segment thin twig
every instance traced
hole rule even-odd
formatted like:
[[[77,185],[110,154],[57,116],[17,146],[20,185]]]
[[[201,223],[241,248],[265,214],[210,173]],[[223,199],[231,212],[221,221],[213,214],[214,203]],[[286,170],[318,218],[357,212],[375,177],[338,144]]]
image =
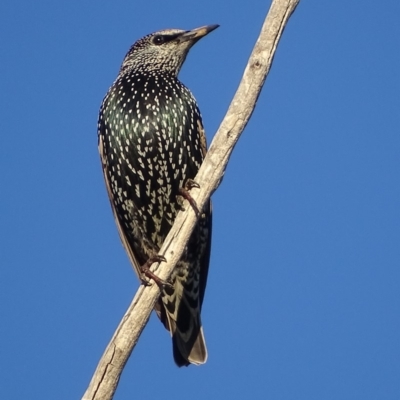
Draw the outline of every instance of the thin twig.
[[[263,85],[272,63],[278,43],[288,19],[295,9],[300,0],[274,0],[272,4],[248,63],[238,89],[212,143],[204,161],[195,180],[199,184],[201,189],[192,189],[191,194],[200,211],[211,195],[218,187],[221,181],[232,151],[241,134],[250,118]],[[122,371],[148,320],[160,293],[158,286],[154,284],[150,286],[140,286],[133,300],[105,351],[99,363],[88,388],[84,395],[82,400],[108,400],[112,399],[119,381]],[[174,224],[163,245],[160,254],[164,255],[168,261],[160,265],[154,269],[160,279],[167,280],[184,251],[187,242],[196,223],[196,215],[191,207],[186,207],[186,211],[179,212]]]

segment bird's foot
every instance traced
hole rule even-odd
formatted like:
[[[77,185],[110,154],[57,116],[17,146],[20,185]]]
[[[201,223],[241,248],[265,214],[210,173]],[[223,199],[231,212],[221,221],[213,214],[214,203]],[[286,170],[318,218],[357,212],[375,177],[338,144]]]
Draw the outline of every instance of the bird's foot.
[[[192,179],[188,178],[190,179],[187,179],[185,183],[185,187],[187,190],[191,190],[193,188],[200,188],[200,186],[197,182]]]
[[[188,179],[185,183],[184,187],[180,188],[179,191],[180,196],[187,200],[193,209],[197,216],[198,215],[200,214],[199,210],[195,201],[192,197],[189,191],[193,188],[200,188],[200,185],[192,179]],[[181,209],[185,210],[184,209],[181,203],[180,205]]]
[[[172,285],[168,282],[159,278],[159,277],[150,270],[151,265],[154,263],[166,262],[167,261],[164,256],[158,255],[154,255],[149,258],[143,266],[141,266],[141,270],[142,274],[148,278],[153,279],[159,287],[171,286]],[[150,285],[149,281],[143,277],[142,276],[141,281],[144,286],[148,286]]]

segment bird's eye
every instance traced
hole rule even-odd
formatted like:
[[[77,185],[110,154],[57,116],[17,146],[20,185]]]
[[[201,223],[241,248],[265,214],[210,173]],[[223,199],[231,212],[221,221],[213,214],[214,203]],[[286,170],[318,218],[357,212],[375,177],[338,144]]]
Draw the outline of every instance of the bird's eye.
[[[153,43],[157,45],[160,45],[164,43],[165,41],[165,37],[161,35],[158,35],[153,38]]]

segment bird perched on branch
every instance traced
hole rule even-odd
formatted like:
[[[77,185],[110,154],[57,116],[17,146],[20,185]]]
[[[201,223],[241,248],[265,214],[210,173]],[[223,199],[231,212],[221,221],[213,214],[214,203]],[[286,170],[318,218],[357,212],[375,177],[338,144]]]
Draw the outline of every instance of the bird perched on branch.
[[[178,366],[206,363],[207,355],[200,315],[208,274],[211,240],[211,205],[210,201],[200,212],[198,221],[184,254],[176,266],[168,284],[161,282],[149,269],[152,263],[166,260],[158,253],[169,231],[182,204],[182,197],[191,200],[189,190],[206,154],[206,141],[201,115],[193,94],[176,78],[191,47],[200,39],[218,27],[218,25],[210,25],[187,31],[175,29],[163,30],[146,36],[136,42],[130,49],[124,59],[118,75],[105,97],[100,110],[98,125],[98,143],[106,186],[120,236],[135,271],[144,284],[150,277],[162,286],[161,296],[155,307],[157,314],[172,336],[174,360]]]

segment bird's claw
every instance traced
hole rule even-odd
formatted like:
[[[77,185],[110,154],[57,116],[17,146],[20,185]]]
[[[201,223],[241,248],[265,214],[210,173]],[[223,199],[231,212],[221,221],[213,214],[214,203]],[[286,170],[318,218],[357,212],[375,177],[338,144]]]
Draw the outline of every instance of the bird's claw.
[[[200,188],[200,186],[198,183],[191,179],[187,179],[185,183],[184,187],[180,188],[179,191],[180,196],[187,200],[193,209],[197,216],[198,215],[200,214],[199,210],[195,201],[192,197],[189,191],[193,188]],[[180,208],[184,211],[184,208],[181,203],[180,205],[179,203]]]
[[[158,262],[158,263],[167,261],[165,257],[161,255],[156,255],[151,257],[150,257],[146,262],[141,268],[141,270],[142,274],[148,278],[153,279],[156,283],[156,284],[162,288],[162,287],[167,286],[171,287],[172,285],[168,282],[160,278],[150,270],[151,265],[154,263]],[[143,277],[142,276],[141,281],[144,286],[151,286],[151,283]]]
[[[185,182],[185,187],[187,190],[191,190],[193,188],[200,188],[200,186],[197,182],[192,179],[187,179],[186,184]]]

